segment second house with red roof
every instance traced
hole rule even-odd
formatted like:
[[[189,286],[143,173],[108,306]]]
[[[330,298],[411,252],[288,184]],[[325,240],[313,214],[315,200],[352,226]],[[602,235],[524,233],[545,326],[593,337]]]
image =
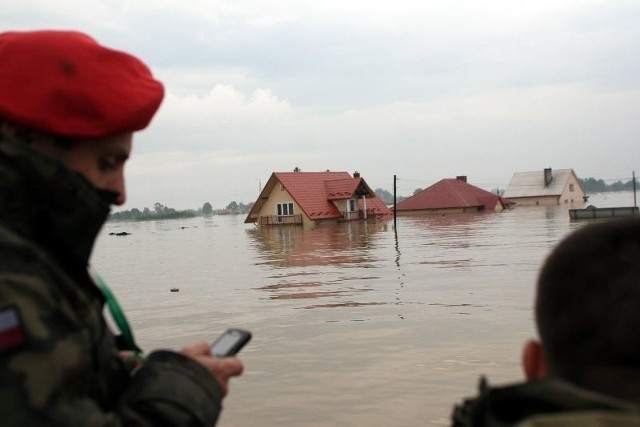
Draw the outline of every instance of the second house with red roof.
[[[485,211],[490,212],[499,212],[514,203],[497,195],[467,183],[467,176],[459,176],[454,179],[444,179],[421,191],[397,204],[396,209],[396,215],[446,214]]]

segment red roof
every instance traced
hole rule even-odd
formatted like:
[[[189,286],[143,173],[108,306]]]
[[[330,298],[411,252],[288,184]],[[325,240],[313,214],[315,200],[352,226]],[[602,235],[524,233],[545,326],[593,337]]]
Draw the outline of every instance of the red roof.
[[[325,181],[325,186],[327,198],[330,200],[342,200],[352,198],[356,190],[363,180],[359,177],[355,178],[350,177],[346,179],[341,179],[335,180]]]
[[[494,210],[497,203],[503,203],[501,198],[498,195],[474,186],[462,180],[456,179],[444,179],[397,204],[396,210],[400,211],[455,208],[482,207],[487,210]]]
[[[322,219],[341,218],[342,214],[332,202],[328,200],[325,184],[328,181],[343,180],[352,178],[348,172],[276,172],[273,175],[285,188],[309,218],[314,219]]]
[[[361,177],[353,177],[347,172],[274,172],[271,176],[258,200],[244,222],[252,222],[256,220],[255,216],[259,211],[271,189],[279,182],[295,201],[309,218],[313,220],[334,219],[341,219],[343,215],[332,201],[345,199],[358,198],[358,209],[364,209],[364,203],[361,199],[361,195],[366,195],[366,210],[374,209],[376,214],[388,215],[392,214],[385,204],[380,200]]]

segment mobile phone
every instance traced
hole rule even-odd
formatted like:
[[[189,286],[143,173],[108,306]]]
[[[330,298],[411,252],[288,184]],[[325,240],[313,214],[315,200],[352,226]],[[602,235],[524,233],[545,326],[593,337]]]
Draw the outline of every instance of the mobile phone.
[[[211,351],[214,356],[219,357],[226,357],[233,356],[239,352],[246,343],[248,343],[252,336],[250,332],[246,330],[234,328],[231,328],[226,331],[215,340],[211,346]]]

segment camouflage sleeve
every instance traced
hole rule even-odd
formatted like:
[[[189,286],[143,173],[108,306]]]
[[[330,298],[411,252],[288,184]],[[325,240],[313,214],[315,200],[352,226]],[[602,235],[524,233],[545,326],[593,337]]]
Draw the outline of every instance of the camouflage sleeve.
[[[222,392],[218,384],[204,368],[187,357],[168,351],[153,353],[146,364],[130,376],[119,357],[111,336],[102,317],[101,302],[79,294],[70,295],[51,284],[51,278],[37,265],[29,265],[29,273],[9,271],[0,262],[0,366],[0,410],[2,425],[21,426],[93,426],[97,427],[118,426],[214,426],[221,407]]]
[[[182,426],[192,425],[203,426],[214,426],[221,409],[222,391],[218,384],[204,368],[185,356],[171,351],[156,351],[150,355],[145,363],[132,377],[131,383],[120,402],[121,411],[127,414],[132,419],[159,420],[155,425],[165,425],[170,419],[171,425]],[[159,422],[162,415],[164,423]]]

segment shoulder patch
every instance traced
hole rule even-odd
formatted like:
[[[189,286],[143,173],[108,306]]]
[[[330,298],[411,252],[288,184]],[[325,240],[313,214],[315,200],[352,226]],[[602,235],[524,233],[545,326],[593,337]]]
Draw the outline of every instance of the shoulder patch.
[[[8,307],[0,309],[0,351],[6,351],[16,348],[24,343],[26,337],[22,322],[18,309],[15,307]]]

